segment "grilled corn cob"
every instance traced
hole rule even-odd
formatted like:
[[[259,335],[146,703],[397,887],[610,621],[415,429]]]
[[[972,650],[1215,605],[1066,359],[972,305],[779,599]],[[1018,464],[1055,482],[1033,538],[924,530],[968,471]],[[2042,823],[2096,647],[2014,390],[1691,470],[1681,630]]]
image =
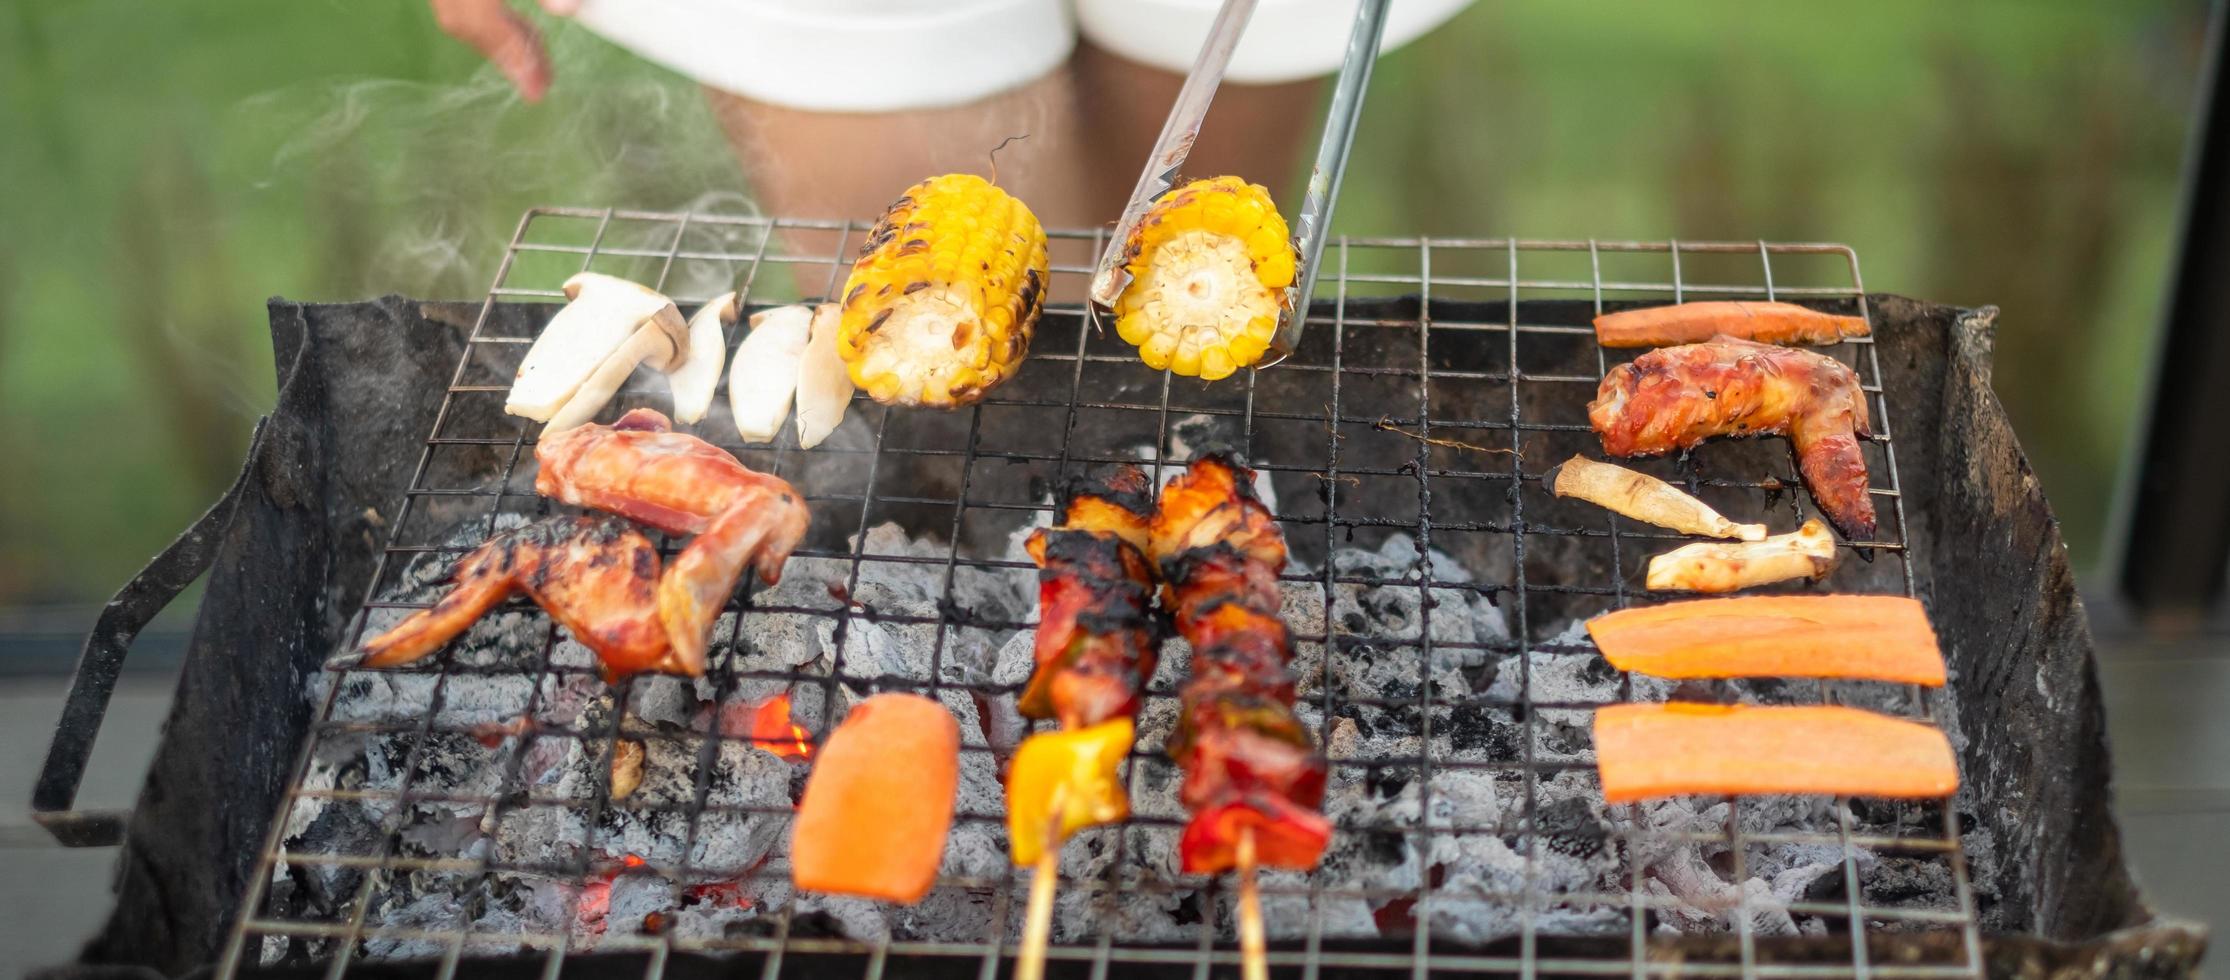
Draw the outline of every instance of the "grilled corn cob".
[[[1126,247],[1126,266],[1132,280],[1116,302],[1117,326],[1121,338],[1139,348],[1141,359],[1150,367],[1215,381],[1257,362],[1265,352],[1288,301],[1287,288],[1295,279],[1296,259],[1287,226],[1264,187],[1226,176],[1190,182],[1166,193],[1144,216]]]
[[[950,173],[917,183],[889,207],[874,227],[844,287],[838,349],[855,384],[881,403],[948,408],[971,404],[1020,367],[1039,316],[1049,269],[1044,230],[1026,205],[978,176]]]

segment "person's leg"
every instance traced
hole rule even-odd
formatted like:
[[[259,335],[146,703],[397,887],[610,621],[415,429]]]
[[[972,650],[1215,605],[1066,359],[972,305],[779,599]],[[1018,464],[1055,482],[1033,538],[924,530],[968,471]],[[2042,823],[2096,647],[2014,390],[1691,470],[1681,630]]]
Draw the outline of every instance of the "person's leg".
[[[708,98],[745,170],[755,196],[766,212],[787,217],[866,219],[878,214],[909,185],[932,175],[954,172],[991,173],[991,151],[1010,137],[1025,136],[997,152],[998,184],[1024,200],[1048,225],[1081,222],[1094,210],[1086,200],[1073,71],[1065,66],[1022,87],[962,106],[896,112],[836,113],[791,109],[709,89]]]
[[[1010,137],[1022,136],[996,153],[996,183],[1026,203],[1047,228],[1077,227],[1104,220],[1105,202],[1093,200],[1071,65],[1020,87],[964,106],[885,113],[834,113],[797,110],[707,88],[709,102],[741,164],[751,193],[764,213],[782,218],[872,220],[909,186],[928,177],[957,171],[992,176],[992,150]],[[791,251],[804,254],[836,248],[833,235],[803,233],[787,236]],[[1088,244],[1053,242],[1051,260],[1073,266],[1087,261]],[[849,240],[855,248],[864,236],[855,232]]]

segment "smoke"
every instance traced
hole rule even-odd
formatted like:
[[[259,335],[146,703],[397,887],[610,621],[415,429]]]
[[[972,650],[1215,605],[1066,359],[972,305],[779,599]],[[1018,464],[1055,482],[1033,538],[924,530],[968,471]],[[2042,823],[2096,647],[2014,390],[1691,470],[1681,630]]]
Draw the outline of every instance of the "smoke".
[[[290,86],[247,99],[234,108],[236,126],[270,135],[268,149],[243,176],[250,193],[299,199],[310,295],[348,297],[393,292],[436,298],[475,297],[485,291],[521,216],[529,206],[566,205],[755,213],[736,162],[694,82],[650,65],[571,24],[544,23],[557,82],[541,104],[526,104],[494,69],[484,65],[459,84],[360,78]],[[715,247],[738,230],[731,226],[693,228],[687,248]]]

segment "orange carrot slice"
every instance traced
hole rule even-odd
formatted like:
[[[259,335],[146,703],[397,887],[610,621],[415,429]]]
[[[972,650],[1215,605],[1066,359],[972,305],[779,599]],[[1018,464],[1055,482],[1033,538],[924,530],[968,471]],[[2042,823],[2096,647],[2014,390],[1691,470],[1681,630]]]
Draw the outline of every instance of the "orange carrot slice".
[[[1956,764],[1948,739],[1933,727],[1862,710],[1836,706],[1758,707],[1674,703],[1609,705],[1596,711],[1593,726],[1598,769],[1606,802],[1617,803],[1684,794],[1835,794],[1911,798],[1950,796],[1959,785]]]
[[[949,711],[934,701],[911,694],[882,694],[856,705],[820,749],[796,814],[791,845],[793,883],[803,890],[863,896],[910,904],[924,898],[934,882],[951,822],[957,787],[958,726]]]
[[[1617,669],[1670,678],[1803,677],[1874,680],[1942,687],[1946,678],[1945,660],[1920,602],[1901,596],[1849,595],[1766,595],[1685,601],[1621,610],[1592,618],[1586,626],[1597,646]]]
[[[1593,321],[1600,345],[1615,348],[1653,347],[1705,342],[1722,335],[1769,344],[1832,344],[1850,337],[1865,337],[1870,331],[1863,317],[1828,314],[1792,304],[1776,302],[1709,301],[1616,312],[1600,316]]]

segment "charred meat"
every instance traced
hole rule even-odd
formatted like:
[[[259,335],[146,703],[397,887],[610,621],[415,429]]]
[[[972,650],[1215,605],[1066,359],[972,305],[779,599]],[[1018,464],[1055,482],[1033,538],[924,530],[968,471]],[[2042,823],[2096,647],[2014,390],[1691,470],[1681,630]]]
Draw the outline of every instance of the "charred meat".
[[[363,645],[363,666],[386,667],[409,663],[435,651],[511,595],[524,592],[600,658],[609,676],[622,676],[640,671],[672,669],[672,653],[654,596],[661,572],[657,550],[649,539],[626,522],[609,517],[581,516],[546,519],[501,533],[462,559],[451,574],[456,587],[430,608],[419,611]]]
[[[1115,771],[1129,751],[1144,684],[1155,668],[1163,621],[1153,607],[1156,575],[1143,549],[1151,517],[1150,480],[1140,468],[1123,464],[1077,482],[1062,503],[1059,526],[1034,531],[1026,546],[1040,568],[1039,624],[1035,638],[1035,670],[1016,706],[1026,717],[1059,719],[1062,731],[1033,736],[1020,747],[1008,772],[1007,785],[1011,855],[1017,864],[1030,865],[1082,827],[1121,819],[1128,814],[1127,794]]]
[[[1330,838],[1330,824],[1320,811],[1328,767],[1307,727],[1294,713],[1289,638],[1279,614],[1278,576],[1288,556],[1281,531],[1253,491],[1253,473],[1220,454],[1197,458],[1164,491],[1149,534],[1155,558],[1165,580],[1176,629],[1193,647],[1193,675],[1184,686],[1178,728],[1168,748],[1185,772],[1179,796],[1192,814],[1179,843],[1184,872],[1216,874],[1236,866],[1244,837],[1253,836],[1256,859],[1262,866],[1299,869],[1314,868]]]
[[[658,608],[675,652],[692,674],[702,672],[710,628],[746,566],[754,568],[765,583],[777,582],[782,564],[805,534],[810,517],[805,501],[786,481],[748,469],[730,454],[694,436],[673,431],[668,418],[651,409],[635,409],[610,426],[586,425],[547,437],[536,445],[538,492],[567,503],[615,513],[670,533],[697,535],[678,556],[658,587]]]
[[[1871,540],[1877,527],[1859,440],[1871,437],[1866,400],[1855,372],[1839,361],[1811,352],[1722,338],[1705,343],[1657,349],[1609,371],[1589,407],[1589,418],[1607,454],[1620,457],[1647,456],[1688,449],[1711,437],[1783,434],[1791,440],[1804,481],[1828,518],[1852,540]]]

